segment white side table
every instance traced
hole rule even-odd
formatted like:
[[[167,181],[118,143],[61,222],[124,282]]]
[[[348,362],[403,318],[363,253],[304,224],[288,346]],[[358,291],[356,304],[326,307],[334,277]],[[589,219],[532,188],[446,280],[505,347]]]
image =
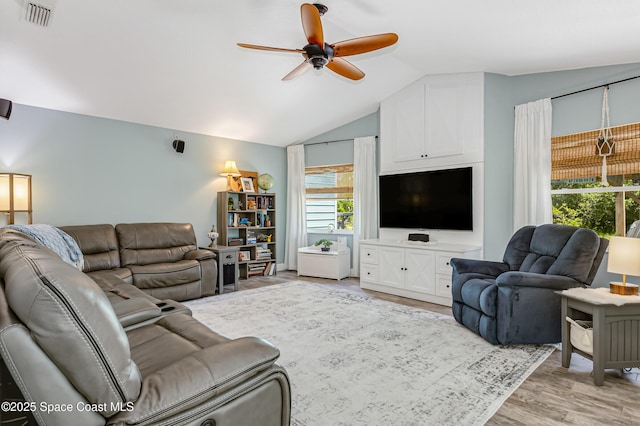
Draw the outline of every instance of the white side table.
[[[320,248],[312,246],[298,249],[298,268],[297,275],[300,275],[340,280],[350,275],[350,249],[347,247],[341,247],[337,250],[331,250],[327,252],[320,251]]]

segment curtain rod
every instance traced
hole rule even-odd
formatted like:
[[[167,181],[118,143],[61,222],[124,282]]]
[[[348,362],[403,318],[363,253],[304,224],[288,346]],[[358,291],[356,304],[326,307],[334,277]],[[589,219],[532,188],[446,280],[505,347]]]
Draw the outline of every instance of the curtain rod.
[[[331,143],[340,142],[352,141],[356,138],[347,138],[349,139],[344,139],[327,141],[317,142],[304,144],[302,145],[308,146],[320,144],[327,144]],[[378,137],[379,136],[375,136],[376,140]]]
[[[551,96],[551,100],[553,100],[564,97],[576,94],[595,89],[605,87],[616,84],[639,78],[640,78],[640,76],[634,76],[636,77],[632,77],[616,81],[609,83],[603,84],[596,86],[580,90],[565,94],[552,97]]]

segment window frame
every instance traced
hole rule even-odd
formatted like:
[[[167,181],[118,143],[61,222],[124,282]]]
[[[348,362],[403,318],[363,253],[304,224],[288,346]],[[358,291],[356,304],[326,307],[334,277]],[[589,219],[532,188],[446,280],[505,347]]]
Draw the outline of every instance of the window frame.
[[[353,204],[353,186],[346,186],[326,188],[307,188],[306,177],[314,174],[318,175],[330,173],[349,173],[353,174],[353,163],[342,164],[315,166],[311,166],[305,167],[305,228],[307,233],[316,234],[330,234],[353,235],[355,230],[343,229],[337,229],[338,218],[337,203],[340,200],[350,200]],[[324,228],[309,228],[309,224],[307,207],[310,200],[330,200],[334,203],[333,212],[334,217],[333,219],[334,229]],[[316,197],[310,196],[310,194],[336,194],[336,197],[332,198]],[[338,197],[337,194],[350,194],[350,197]]]

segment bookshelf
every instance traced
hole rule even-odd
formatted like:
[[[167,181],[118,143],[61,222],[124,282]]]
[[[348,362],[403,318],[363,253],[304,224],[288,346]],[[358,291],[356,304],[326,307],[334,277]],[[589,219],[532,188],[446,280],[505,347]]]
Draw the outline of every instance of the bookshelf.
[[[220,234],[219,241],[228,246],[235,246],[239,247],[238,260],[240,279],[246,279],[255,276],[274,275],[276,271],[276,196],[272,193],[252,193],[226,191],[218,192],[217,225]]]

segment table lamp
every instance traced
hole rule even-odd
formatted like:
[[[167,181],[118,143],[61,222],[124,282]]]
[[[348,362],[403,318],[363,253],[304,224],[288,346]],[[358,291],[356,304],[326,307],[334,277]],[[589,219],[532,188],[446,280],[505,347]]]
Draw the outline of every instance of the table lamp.
[[[231,191],[233,190],[231,182],[232,177],[237,177],[242,176],[238,169],[234,160],[226,160],[223,171],[219,175],[227,177],[227,191]]]
[[[626,282],[626,275],[640,276],[640,238],[636,238],[611,236],[609,245],[608,264],[607,271],[609,272],[622,274],[622,282],[610,282],[610,292],[622,295],[638,295],[638,284],[631,284]]]

